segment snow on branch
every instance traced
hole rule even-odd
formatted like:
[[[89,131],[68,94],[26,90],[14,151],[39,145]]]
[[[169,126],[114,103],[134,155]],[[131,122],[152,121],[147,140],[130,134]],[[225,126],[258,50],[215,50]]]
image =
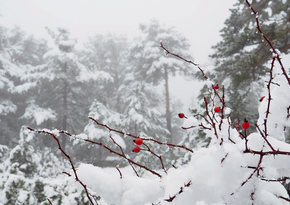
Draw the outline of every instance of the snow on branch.
[[[154,139],[155,138],[140,138],[143,140],[147,141],[151,141],[160,145],[166,145],[170,147],[173,147],[182,148],[188,151],[193,153],[193,150],[184,146],[185,145],[178,145],[170,143],[162,142],[159,141]],[[103,124],[99,122],[95,119],[91,117],[89,117],[90,119],[94,121],[97,125],[102,126],[106,128],[111,132],[112,131],[120,134],[124,136],[125,135],[136,139],[140,137],[136,136],[135,136],[129,133],[126,133],[122,131],[110,128],[108,125]]]

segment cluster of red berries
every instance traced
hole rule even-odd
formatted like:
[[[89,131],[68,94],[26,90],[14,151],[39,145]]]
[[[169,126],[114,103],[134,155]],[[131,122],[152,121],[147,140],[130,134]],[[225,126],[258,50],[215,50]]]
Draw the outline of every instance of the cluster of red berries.
[[[134,140],[135,144],[140,145],[144,144],[143,143],[143,140],[140,138],[136,138],[138,139]],[[141,150],[139,146],[135,146],[137,147],[134,147],[132,151],[136,153],[140,152],[140,150]]]
[[[216,113],[219,113],[221,109],[220,107],[215,107],[214,110]],[[217,84],[215,85],[213,85],[213,87],[215,90],[219,89],[219,85]]]
[[[246,130],[247,129],[250,127],[250,124],[245,118],[244,121],[242,124],[242,128]],[[215,107],[214,110],[217,114],[218,113],[221,111],[221,108],[219,107]],[[219,90],[219,85],[217,84],[212,86],[214,87],[213,88],[217,90],[218,88]],[[265,97],[264,95],[259,101],[262,102]]]
[[[250,127],[250,124],[245,118],[244,121],[242,124],[242,128],[246,130],[247,129]],[[218,113],[221,111],[221,108],[217,106],[217,107],[214,108],[214,110],[217,114]],[[179,118],[183,119],[181,118],[188,118],[183,114],[185,113],[180,113],[178,114]],[[213,88],[217,90],[218,88],[219,90],[219,85],[217,84],[212,86],[214,87]],[[262,102],[265,97],[264,95],[259,101]]]

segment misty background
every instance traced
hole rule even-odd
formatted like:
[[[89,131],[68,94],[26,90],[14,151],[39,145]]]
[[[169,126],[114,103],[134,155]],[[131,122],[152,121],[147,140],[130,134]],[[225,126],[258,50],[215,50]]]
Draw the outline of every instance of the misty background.
[[[51,46],[53,42],[45,28],[55,29],[61,27],[69,29],[72,38],[76,38],[78,42],[76,47],[82,47],[87,38],[96,34],[108,34],[125,35],[130,41],[140,35],[139,24],[148,24],[153,19],[158,20],[160,24],[164,24],[168,27],[173,27],[190,41],[190,49],[194,62],[199,64],[205,70],[212,69],[212,63],[208,56],[213,53],[211,47],[221,39],[219,31],[223,28],[224,22],[230,13],[229,8],[236,2],[232,0],[224,0],[220,1],[212,0],[197,0],[193,1],[183,0],[180,1],[168,0],[153,1],[155,0],[142,1],[126,0],[122,1],[114,0],[110,1],[88,0],[84,1],[74,0],[66,0],[60,1],[56,0],[46,1],[29,0],[25,1],[19,0],[0,0],[0,24],[10,28],[16,25],[20,26],[27,34],[31,34],[36,38],[45,38]],[[201,87],[200,83],[194,80],[186,81],[184,78],[174,77],[170,81],[170,93],[173,98],[180,99],[184,106],[180,111],[187,113],[188,108],[196,105],[196,99]]]

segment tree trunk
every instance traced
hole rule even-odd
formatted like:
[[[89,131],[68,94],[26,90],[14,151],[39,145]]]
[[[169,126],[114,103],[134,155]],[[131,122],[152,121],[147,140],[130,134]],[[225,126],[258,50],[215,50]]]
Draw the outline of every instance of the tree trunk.
[[[62,124],[62,128],[63,130],[67,130],[67,97],[68,93],[67,95],[68,84],[66,79],[64,79],[63,97],[63,109]],[[62,136],[62,140],[61,145],[63,150],[65,150],[65,148],[67,141],[67,135],[66,137],[64,133]],[[67,69],[67,63],[65,63],[64,66],[64,72],[66,75]]]
[[[166,66],[165,68],[164,76],[165,80],[165,90],[166,106],[166,116],[167,128],[170,133],[168,136],[169,142],[172,142],[172,136],[171,132],[172,134],[171,120],[170,103],[169,90],[168,79],[169,75],[168,77],[168,70]]]

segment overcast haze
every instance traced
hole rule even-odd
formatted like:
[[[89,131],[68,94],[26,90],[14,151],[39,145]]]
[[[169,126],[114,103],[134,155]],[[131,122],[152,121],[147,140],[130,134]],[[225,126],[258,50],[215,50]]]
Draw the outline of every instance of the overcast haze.
[[[118,35],[126,35],[129,40],[140,35],[139,26],[140,23],[148,24],[154,18],[169,27],[174,27],[190,41],[192,54],[195,62],[207,69],[211,68],[208,55],[212,53],[211,46],[215,45],[221,39],[219,32],[224,26],[224,21],[228,18],[230,14],[229,10],[236,1],[232,0],[165,0],[148,0],[144,1],[130,0],[71,0],[0,0],[0,24],[10,28],[14,25],[18,25],[28,34],[32,34],[37,38],[44,38],[50,40],[45,27],[48,27],[53,30],[58,27],[64,27],[69,29],[73,37],[77,38],[80,45],[85,42],[88,36],[111,33]],[[176,98],[180,98],[185,104],[185,110],[190,104],[190,99],[197,95],[196,83],[192,82],[185,82],[181,79],[171,80],[170,88],[172,95]]]

